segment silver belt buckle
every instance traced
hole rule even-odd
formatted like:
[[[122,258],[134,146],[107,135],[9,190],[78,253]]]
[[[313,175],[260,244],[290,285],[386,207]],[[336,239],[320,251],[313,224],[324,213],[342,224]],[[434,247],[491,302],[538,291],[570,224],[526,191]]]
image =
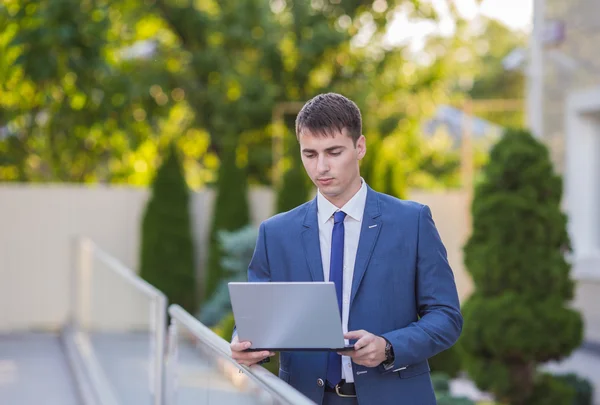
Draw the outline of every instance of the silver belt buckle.
[[[341,397],[354,398],[357,396],[355,395],[347,395],[343,394],[339,391],[340,389],[340,388],[339,384],[336,384],[335,389],[337,395]]]

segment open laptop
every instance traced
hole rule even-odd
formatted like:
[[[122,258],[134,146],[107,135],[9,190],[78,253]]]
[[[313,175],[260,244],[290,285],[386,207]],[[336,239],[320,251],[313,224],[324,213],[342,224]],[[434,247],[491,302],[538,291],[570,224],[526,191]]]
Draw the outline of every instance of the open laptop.
[[[228,286],[239,341],[249,341],[253,344],[247,351],[342,351],[353,350],[353,345],[345,346],[340,314],[337,301],[334,282],[229,282]]]

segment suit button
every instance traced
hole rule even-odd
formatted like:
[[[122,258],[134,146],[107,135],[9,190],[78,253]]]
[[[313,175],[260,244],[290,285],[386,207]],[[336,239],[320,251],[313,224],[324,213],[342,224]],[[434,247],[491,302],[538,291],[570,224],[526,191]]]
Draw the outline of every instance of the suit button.
[[[324,386],[324,382],[323,379],[319,378],[317,380],[317,384],[319,387],[323,387]]]

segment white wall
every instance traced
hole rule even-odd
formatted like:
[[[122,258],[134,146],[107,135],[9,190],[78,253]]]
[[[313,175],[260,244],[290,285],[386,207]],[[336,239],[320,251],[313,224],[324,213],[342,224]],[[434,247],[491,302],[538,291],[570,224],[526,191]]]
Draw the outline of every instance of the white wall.
[[[69,315],[71,272],[74,264],[73,255],[73,238],[79,235],[88,236],[104,250],[117,258],[128,267],[137,270],[139,249],[139,228],[148,193],[145,189],[123,187],[63,185],[23,185],[1,184],[0,189],[0,309],[0,331],[30,329],[56,329],[65,323]],[[202,263],[206,254],[205,248],[212,209],[213,193],[208,190],[193,194],[191,202],[193,217],[193,227],[198,262]],[[146,301],[128,293],[129,289],[124,285],[120,293],[113,291],[105,296],[96,295],[94,302],[94,317],[104,325],[111,319],[121,319],[120,323],[126,323],[129,316],[112,314],[112,309],[127,300],[127,306],[137,307],[141,311],[147,308]],[[251,191],[252,218],[255,224],[266,218],[273,206],[273,198],[268,190],[259,188]],[[107,278],[115,279],[111,275],[97,277],[96,282],[107,284]],[[139,313],[136,309],[131,315],[132,322]]]

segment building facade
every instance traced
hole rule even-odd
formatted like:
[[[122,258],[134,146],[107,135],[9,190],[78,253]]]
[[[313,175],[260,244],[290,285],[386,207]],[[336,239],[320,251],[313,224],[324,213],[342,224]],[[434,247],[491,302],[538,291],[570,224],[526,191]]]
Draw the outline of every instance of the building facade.
[[[586,339],[600,342],[600,219],[600,18],[600,2],[596,0],[534,0],[534,23],[542,21],[543,28],[531,42],[532,47],[529,76],[530,83],[528,97],[540,114],[539,134],[550,148],[553,161],[564,180],[564,208],[569,217],[569,230],[574,250],[572,258],[573,276],[578,282],[576,305],[582,309],[586,322]],[[535,91],[539,91],[537,107]],[[539,53],[534,51],[537,44]],[[534,86],[536,79],[539,87]]]

